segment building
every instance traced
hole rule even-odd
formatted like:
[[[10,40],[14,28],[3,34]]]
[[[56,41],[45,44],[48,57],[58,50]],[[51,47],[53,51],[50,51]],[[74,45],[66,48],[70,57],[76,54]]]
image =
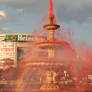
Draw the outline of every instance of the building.
[[[21,62],[22,58],[23,60],[26,54],[24,53],[27,52],[28,48],[32,46],[33,42],[35,42],[37,40],[42,40],[46,39],[46,37],[39,35],[25,34],[0,34],[0,69],[6,68],[5,69],[9,67],[9,66],[16,67],[20,60]]]

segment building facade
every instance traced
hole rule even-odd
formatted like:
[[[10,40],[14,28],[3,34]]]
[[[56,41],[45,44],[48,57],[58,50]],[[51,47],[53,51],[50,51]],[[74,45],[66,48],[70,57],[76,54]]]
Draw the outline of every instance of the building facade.
[[[25,34],[0,34],[0,69],[6,68],[5,69],[11,66],[14,67],[16,67],[18,65],[19,61],[20,61],[25,58],[26,54],[25,54],[28,50],[30,46],[31,49],[31,47],[34,41],[35,42],[37,40],[45,40],[46,38],[46,37],[39,35]]]

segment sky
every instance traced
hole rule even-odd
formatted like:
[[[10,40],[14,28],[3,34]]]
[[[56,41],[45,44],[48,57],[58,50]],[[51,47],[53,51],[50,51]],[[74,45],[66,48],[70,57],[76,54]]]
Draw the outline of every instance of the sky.
[[[43,19],[48,15],[49,7],[49,0],[0,0],[0,33],[31,33],[36,29],[40,29],[38,28],[43,25],[40,24],[45,21]],[[92,46],[92,40],[91,42],[92,36],[92,0],[53,0],[54,4],[54,11],[56,15],[57,23],[61,25],[61,29],[62,27],[65,31],[68,28],[70,28],[74,35],[73,36],[73,37],[76,42],[80,42],[83,41],[87,43],[91,46]]]

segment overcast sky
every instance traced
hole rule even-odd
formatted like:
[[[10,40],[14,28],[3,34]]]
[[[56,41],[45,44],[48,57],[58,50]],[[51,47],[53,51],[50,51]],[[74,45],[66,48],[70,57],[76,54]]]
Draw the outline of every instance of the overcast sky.
[[[49,9],[49,0],[0,0],[0,33],[30,33],[34,31],[35,29],[39,28],[40,24],[48,13]],[[54,11],[56,15],[57,21],[61,26],[62,27],[66,30],[68,28],[70,28],[73,33],[74,31],[74,37],[75,41],[79,42],[80,41],[85,41],[90,45],[92,45],[92,40],[91,42],[92,36],[92,0],[53,0],[54,4]]]

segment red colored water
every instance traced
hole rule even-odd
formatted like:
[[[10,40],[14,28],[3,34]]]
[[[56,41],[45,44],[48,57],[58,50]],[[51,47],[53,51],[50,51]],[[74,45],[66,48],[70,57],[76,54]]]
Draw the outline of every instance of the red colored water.
[[[68,63],[68,71],[72,71],[69,73],[71,73],[73,78],[77,78],[76,82],[75,83],[75,88],[70,88],[70,89],[66,91],[68,92],[86,92],[86,90],[90,90],[91,89],[86,86],[90,85],[88,83],[88,76],[91,72],[92,70],[91,66],[92,68],[92,53],[91,49],[90,49],[86,47],[85,48],[85,44],[82,44],[77,46],[76,47],[75,42],[71,41],[72,40],[70,36],[71,34],[70,32],[66,35],[70,37],[67,38],[67,42],[69,42],[71,46],[72,43],[74,44],[71,47],[73,48],[75,53],[72,53],[71,49],[68,49],[67,47],[62,50],[61,49],[59,53],[57,53],[58,58],[57,61],[60,60],[60,62],[65,61],[67,61],[64,63]],[[21,91],[17,91],[20,92],[25,92],[28,90],[26,89],[27,87],[31,82],[30,82],[32,77],[37,71],[40,72],[43,70],[38,70],[35,65],[35,68],[26,67],[25,64],[29,63],[28,64],[32,61],[33,52],[34,54],[35,50],[37,50],[35,46],[33,46],[32,52],[30,49],[29,53],[28,51],[29,55],[25,60],[25,62],[23,61],[20,66],[21,66],[21,70],[19,78],[20,80],[22,79],[21,83],[17,82],[19,83],[16,85],[20,85],[18,86],[19,90],[23,90]],[[41,55],[37,57],[36,56],[35,61],[36,61],[41,58],[42,55],[43,56],[44,53],[38,53]],[[67,90],[62,90],[62,92],[67,92],[65,91]],[[65,38],[60,38],[62,39],[58,39],[61,40]],[[61,70],[62,72],[62,67]],[[60,91],[55,91],[58,92]],[[46,61],[48,61],[47,59]],[[60,37],[60,34],[59,35]],[[81,82],[83,83],[80,83]]]
[[[53,13],[53,2],[54,1],[50,0],[50,10],[49,8],[50,13]]]
[[[38,78],[39,76],[43,78],[44,81],[44,75],[47,70],[45,72],[43,68],[35,65],[36,66],[30,66],[30,62],[34,62],[39,63],[39,61],[48,62],[50,63],[52,60],[52,62],[56,60],[56,62],[65,64],[66,66],[67,64],[67,70],[70,74],[72,77],[74,83],[72,88],[70,84],[70,86],[68,85],[64,87],[67,89],[62,89],[62,88],[58,91],[54,91],[57,92],[92,92],[92,88],[88,82],[88,75],[92,75],[92,50],[85,45],[87,44],[80,44],[76,45],[75,41],[73,40],[71,30],[69,29],[68,28],[67,32],[56,31],[55,38],[56,40],[52,42],[52,43],[60,41],[62,45],[62,47],[57,49],[55,53],[55,57],[53,58],[47,59],[49,58],[45,58],[42,56],[47,56],[47,52],[41,51],[42,50],[38,48],[35,43],[33,44],[32,49],[28,51],[28,55],[24,61],[20,63],[20,70],[18,78],[20,81],[17,82],[17,87],[16,92],[33,92],[30,89],[31,85],[30,87],[31,82],[33,84],[32,88],[33,86],[34,88],[34,83],[37,83],[38,79],[36,82],[36,77]],[[52,0],[50,0],[50,8],[49,12],[52,13],[53,13],[53,4]],[[47,32],[46,30],[42,31],[44,30],[38,32],[40,35],[41,33],[46,36]],[[62,73],[63,69],[63,67],[60,67],[60,70],[59,68],[55,71]],[[63,45],[64,44],[64,41],[70,45]],[[39,90],[41,89],[37,90],[34,91],[36,92],[43,92]],[[37,87],[38,89],[41,84],[35,86]],[[47,41],[47,45],[49,43],[48,39]],[[35,31],[34,34],[36,34]],[[64,74],[60,74],[62,75]],[[47,92],[49,92],[48,90]],[[50,92],[52,92],[51,90]],[[39,43],[39,40],[38,41]],[[49,68],[48,69],[49,71]]]

